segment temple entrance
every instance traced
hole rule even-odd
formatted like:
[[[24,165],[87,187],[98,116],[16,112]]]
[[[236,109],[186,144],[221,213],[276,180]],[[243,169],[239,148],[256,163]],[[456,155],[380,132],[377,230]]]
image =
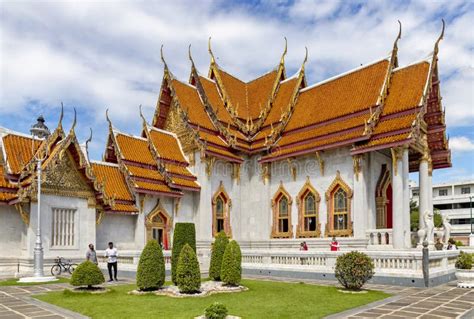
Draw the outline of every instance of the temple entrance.
[[[147,241],[154,240],[158,242],[164,250],[169,249],[169,228],[170,220],[167,213],[164,209],[159,203],[148,215],[145,220],[146,228],[146,237]]]
[[[392,204],[393,206],[392,197],[392,190],[390,174],[386,164],[383,164],[380,176],[377,183],[375,198],[376,200],[376,229],[387,228],[392,228],[393,223]]]

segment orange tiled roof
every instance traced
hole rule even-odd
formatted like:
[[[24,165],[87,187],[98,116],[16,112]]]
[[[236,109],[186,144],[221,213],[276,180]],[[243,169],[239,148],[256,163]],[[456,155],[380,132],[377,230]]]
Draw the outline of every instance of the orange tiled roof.
[[[226,123],[234,123],[232,118],[225,107],[215,82],[207,78],[200,76],[200,80],[206,95],[215,113],[217,113],[220,120]]]
[[[4,169],[4,166],[0,164],[0,188],[15,189],[16,189],[16,186],[10,183],[7,179],[5,175],[6,173]]]
[[[120,200],[127,200],[134,201],[133,197],[129,190],[124,177],[120,170],[118,166],[112,164],[106,163],[93,162],[91,165],[93,171],[98,181],[104,185],[105,195],[109,198],[114,198]]]
[[[168,160],[175,161],[183,163],[188,163],[183,153],[177,137],[165,131],[154,129],[150,129],[150,134],[151,140],[157,150],[160,157]]]
[[[136,137],[129,136],[121,133],[116,133],[116,139],[122,155],[124,159],[135,162],[145,164],[152,165],[156,165],[156,162],[153,157],[148,147],[148,142],[144,139]]]
[[[158,168],[147,168],[133,165],[129,165],[125,164],[125,165],[132,177],[138,177],[150,179],[158,181],[163,181],[165,180],[163,176],[157,169]]]
[[[298,78],[293,78],[281,83],[276,94],[274,104],[271,109],[266,119],[265,118],[264,126],[269,125],[272,123],[275,123],[279,121],[282,114],[282,112],[286,111],[288,107],[296,86],[298,82]]]
[[[427,80],[430,65],[426,62],[422,62],[417,64],[396,70],[393,73],[391,81],[389,94],[386,99],[383,111],[383,115],[395,113],[409,109],[419,105],[422,98]]]
[[[32,147],[32,138],[27,137],[13,134],[9,134],[3,137],[3,143],[5,150],[6,155],[6,159],[12,174],[19,174],[25,165],[30,161],[33,156]],[[34,144],[35,151],[41,143],[41,141],[36,140]]]
[[[138,212],[138,208],[134,205],[132,204],[128,204],[116,203],[112,209],[113,211],[122,212],[126,213],[124,212],[134,213]]]
[[[0,202],[7,202],[11,200],[16,198],[17,197],[16,193],[14,193],[0,192]]]
[[[179,194],[179,192],[173,191],[171,188],[164,184],[159,184],[142,181],[135,180],[134,182],[138,188],[151,191],[154,192],[159,192],[175,194]]]
[[[402,134],[386,136],[386,137],[376,139],[372,139],[367,143],[362,146],[356,147],[356,149],[364,148],[383,145],[397,142],[401,142],[409,139],[409,137],[410,133],[402,133]]]
[[[198,93],[195,87],[194,87],[189,84],[181,82],[177,80],[172,80],[172,84],[176,94],[176,96],[180,104],[183,109],[188,115],[190,122],[200,126],[212,130],[216,130],[205,110]]]
[[[375,106],[380,95],[387,73],[389,65],[389,61],[385,59],[342,76],[315,86],[303,90],[299,96],[293,113],[285,129],[287,131],[322,122],[345,115],[354,113]]]
[[[234,154],[227,150],[223,150],[223,149],[211,146],[208,146],[207,149],[209,151],[215,153],[224,157],[226,157],[239,161],[239,162],[244,160],[239,156]]]
[[[175,184],[178,186],[190,187],[193,188],[200,189],[200,185],[195,181],[190,180],[176,177],[172,177],[173,184]]]
[[[189,170],[189,169],[183,166],[176,165],[170,164],[164,164],[165,168],[169,173],[173,174],[177,174],[186,176],[190,177],[194,177],[194,176]]]

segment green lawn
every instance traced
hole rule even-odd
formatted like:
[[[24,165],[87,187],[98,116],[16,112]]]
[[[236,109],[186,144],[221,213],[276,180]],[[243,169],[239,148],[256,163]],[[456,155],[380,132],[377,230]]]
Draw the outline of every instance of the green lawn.
[[[251,280],[243,280],[242,284],[249,288],[248,291],[236,293],[224,293],[201,298],[174,298],[165,296],[147,295],[138,296],[134,295],[128,295],[127,292],[136,289],[134,285],[114,286],[109,293],[96,295],[71,293],[70,291],[56,292],[36,296],[37,299],[78,312],[93,318],[193,318],[204,313],[205,308],[213,302],[218,301],[226,305],[229,310],[229,314],[237,315],[246,318],[319,318],[382,299],[388,297],[386,293],[375,291],[370,291],[365,294],[345,294],[337,291],[338,288],[298,283],[289,283]]]
[[[8,279],[4,280],[0,280],[0,286],[30,286],[48,284],[67,283],[69,282],[69,278],[59,277],[57,281],[50,282],[34,283],[19,283],[17,278]]]

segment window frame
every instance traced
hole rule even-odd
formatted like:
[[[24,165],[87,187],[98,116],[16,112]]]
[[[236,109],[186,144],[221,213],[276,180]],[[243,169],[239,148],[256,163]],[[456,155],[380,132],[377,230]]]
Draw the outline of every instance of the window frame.
[[[316,189],[312,185],[308,175],[306,182],[298,194],[297,198],[298,214],[298,221],[297,232],[296,236],[299,238],[317,238],[321,236],[321,232],[320,213],[319,208],[321,199],[319,194]],[[306,200],[309,195],[312,195],[314,198],[314,213],[310,214],[307,214]],[[306,226],[306,218],[311,218],[315,216],[315,230],[307,230],[305,226]]]
[[[330,237],[334,236],[341,237],[349,237],[353,236],[353,222],[351,217],[352,213],[351,209],[352,207],[352,200],[353,194],[352,190],[348,185],[341,177],[339,171],[337,171],[335,179],[333,181],[326,191],[325,195],[327,211],[327,221],[325,231],[325,237]],[[347,211],[343,213],[347,214],[347,229],[335,229],[334,226],[335,211],[334,202],[334,194],[341,188],[346,194],[346,207]]]
[[[292,207],[292,199],[290,195],[283,186],[282,182],[280,182],[280,186],[275,193],[271,201],[271,203],[273,214],[272,227],[271,238],[293,238],[293,226],[291,221]],[[287,218],[280,218],[280,202],[282,198],[286,198],[287,202]],[[279,228],[280,224],[280,220],[288,220],[288,232],[281,232]]]
[[[74,250],[79,248],[80,237],[79,228],[79,211],[77,207],[51,207],[51,225],[50,238],[49,236],[50,242],[50,250]],[[72,220],[73,224],[69,231],[72,232],[72,237],[73,245],[60,245],[56,244],[54,237],[56,232],[55,231],[56,227],[55,226],[55,221],[56,216],[55,211],[61,211],[61,210],[65,211],[69,211],[73,213]]]
[[[231,226],[230,219],[230,211],[232,206],[232,202],[230,198],[223,185],[222,180],[217,190],[214,194],[211,201],[212,201],[212,236],[216,237],[218,233],[218,221],[221,220],[223,221],[223,230],[230,239],[232,236]],[[223,216],[218,218],[217,213],[217,206],[218,200],[222,200],[223,204]]]

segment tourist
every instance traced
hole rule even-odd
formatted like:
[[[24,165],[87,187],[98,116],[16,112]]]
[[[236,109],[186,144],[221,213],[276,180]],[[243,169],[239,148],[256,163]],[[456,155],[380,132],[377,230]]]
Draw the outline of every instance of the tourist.
[[[97,265],[98,263],[96,252],[93,244],[90,244],[88,245],[89,249],[86,254],[86,260],[89,261],[90,261]]]
[[[443,244],[440,239],[441,238],[438,238],[436,243],[435,246],[436,250],[443,250],[444,245]]]
[[[305,251],[308,251],[308,247],[306,242],[305,241],[301,244],[303,244],[302,248],[304,248],[301,250]]]
[[[340,247],[340,246],[337,240],[336,241],[336,237],[333,237],[330,246],[331,251],[338,251]]]
[[[457,250],[457,245],[456,247],[455,240],[452,238],[450,238],[448,242],[447,250]]]
[[[108,259],[107,261],[107,265],[109,276],[110,277],[109,282],[112,282],[114,278],[116,282],[117,280],[118,282],[117,275],[117,257],[118,255],[117,248],[114,247],[113,242],[109,242],[108,245],[109,246],[105,251],[105,255]],[[114,275],[112,278],[112,267],[114,271]]]

